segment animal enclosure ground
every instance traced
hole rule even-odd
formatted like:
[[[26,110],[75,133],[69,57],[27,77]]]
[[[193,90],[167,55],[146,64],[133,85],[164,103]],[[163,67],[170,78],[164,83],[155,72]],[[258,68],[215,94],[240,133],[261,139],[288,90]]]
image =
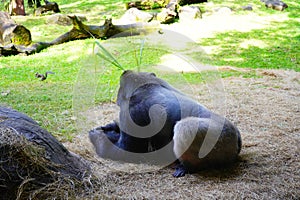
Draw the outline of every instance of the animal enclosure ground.
[[[256,72],[259,78],[249,78],[233,77],[222,79],[226,93],[226,116],[237,125],[241,132],[243,143],[239,162],[230,168],[222,170],[209,170],[179,178],[172,178],[173,169],[169,168],[154,170],[154,167],[145,165],[123,164],[97,158],[89,141],[86,133],[77,136],[72,143],[65,144],[69,149],[90,159],[95,163],[94,168],[102,187],[94,188],[93,196],[113,198],[156,199],[283,199],[300,199],[300,123],[300,73],[291,71],[275,70],[257,70]],[[88,112],[96,114],[86,116],[88,121],[95,121],[99,125],[106,124],[117,117],[118,108],[113,104],[103,104]],[[202,94],[197,97],[198,101],[210,108],[213,106],[205,84],[200,85],[192,85]],[[144,173],[146,169],[151,171]],[[114,169],[124,169],[120,171]]]
[[[115,104],[100,103],[113,100],[109,85],[117,86],[119,75],[115,71],[100,76],[105,81],[100,83],[106,90],[99,89],[96,101],[99,106],[85,113],[88,118],[85,129],[78,134],[72,113],[73,87],[84,63],[93,64],[90,58],[94,40],[90,39],[71,42],[50,48],[38,54],[26,57],[18,56],[0,58],[0,102],[12,107],[31,116],[54,135],[66,144],[69,150],[73,151],[92,161],[97,180],[91,182],[94,186],[88,196],[79,194],[78,199],[106,198],[127,199],[245,199],[300,199],[300,123],[300,114],[299,21],[299,3],[295,0],[287,0],[289,8],[282,12],[266,9],[259,0],[235,1],[223,1],[217,0],[201,5],[205,12],[202,19],[192,24],[184,23],[177,23],[170,25],[162,25],[163,29],[171,30],[186,35],[197,42],[212,57],[210,65],[242,67],[246,69],[223,68],[221,72],[228,75],[223,80],[226,93],[226,116],[237,125],[242,134],[243,144],[239,162],[231,169],[206,171],[176,179],[172,177],[173,169],[167,168],[157,170],[154,166],[127,164],[123,165],[116,162],[100,159],[96,155],[86,133],[90,128],[110,122],[118,116],[118,109]],[[88,24],[98,24],[107,16],[111,16],[115,19],[119,18],[125,11],[121,2],[115,0],[93,1],[58,0],[64,14],[80,13],[88,17]],[[33,41],[50,41],[71,28],[46,24],[47,16],[39,16],[13,17],[16,21],[28,27],[33,33]],[[200,94],[192,97],[214,111],[213,102],[204,83],[190,85]],[[33,77],[36,72],[43,73],[48,70],[56,72],[44,83]],[[231,6],[235,10],[228,15],[217,14],[214,8]],[[254,10],[250,12],[239,10],[242,4],[253,4]],[[249,68],[273,69],[277,68],[294,70],[299,72],[276,70],[253,70]],[[121,52],[128,49],[128,44],[124,42]],[[123,169],[123,171],[114,170],[114,168]],[[74,186],[70,181],[70,189]],[[64,187],[59,188],[65,193]],[[193,79],[193,84],[199,79]],[[133,56],[127,59],[134,60]],[[172,60],[174,64],[179,62]]]

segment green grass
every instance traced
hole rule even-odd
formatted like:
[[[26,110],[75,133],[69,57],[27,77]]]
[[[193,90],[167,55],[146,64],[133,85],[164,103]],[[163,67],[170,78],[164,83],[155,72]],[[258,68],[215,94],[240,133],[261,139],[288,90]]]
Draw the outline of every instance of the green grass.
[[[204,46],[218,46],[218,49],[212,55],[212,64],[220,66],[223,65],[227,65],[246,68],[255,68],[278,69],[291,69],[296,71],[300,71],[300,37],[299,32],[300,22],[295,20],[291,20],[282,24],[272,23],[270,27],[263,30],[259,29],[244,33],[235,31],[220,33],[215,36],[215,38],[210,38],[202,39],[200,43]],[[241,43],[255,40],[256,43],[263,44],[263,47],[254,45],[250,45],[247,47],[240,47]]]
[[[92,54],[94,43],[94,39],[86,39],[55,46],[37,54],[26,57],[22,56],[2,57],[0,65],[0,92],[5,92],[9,91],[9,95],[0,95],[0,102],[5,105],[10,106],[29,115],[40,123],[44,127],[48,129],[62,140],[71,140],[76,132],[76,121],[73,116],[73,108],[81,105],[74,105],[75,100],[75,103],[84,105],[92,101],[93,105],[88,105],[80,110],[82,111],[103,102],[115,101],[119,79],[122,71]],[[127,40],[127,46],[123,45],[125,38],[116,38],[110,40],[110,44],[116,43],[116,48],[108,48],[114,55],[125,69],[137,69],[133,48],[139,52],[139,44],[131,44]],[[152,65],[159,62],[159,57],[164,54],[160,49],[154,50],[154,46],[151,51],[147,50],[143,51],[143,62]],[[43,73],[50,70],[56,74],[50,74],[47,80],[41,81],[35,77],[35,72]],[[78,96],[77,92],[81,92],[78,98],[88,97],[93,99],[85,99],[79,103],[74,97]],[[94,87],[95,90],[92,94],[88,91],[93,89],[89,87]],[[148,67],[142,66],[144,70]]]
[[[269,25],[264,28],[258,29],[254,29],[248,32],[230,31],[218,33],[211,38],[204,38],[199,42],[202,47],[213,46],[215,50],[211,55],[210,59],[203,62],[219,66],[232,66],[244,68],[282,69],[291,69],[299,72],[300,70],[300,3],[294,0],[285,0],[289,7],[282,12],[265,8],[264,4],[258,1],[248,0],[241,2],[234,0],[227,1],[213,0],[213,5],[198,4],[206,12],[212,12],[217,7],[227,6],[233,9],[237,15],[247,15],[250,11],[243,11],[241,7],[249,4],[253,6],[253,12],[260,16],[264,16],[287,17],[287,20],[283,20],[282,22],[274,21]],[[241,47],[241,44],[248,41],[254,41],[262,45],[250,45],[247,47]],[[197,57],[197,55],[192,55],[192,57]]]
[[[29,56],[0,57],[0,100],[1,104],[9,106],[27,114],[36,120],[61,140],[71,140],[78,131],[76,124],[78,119],[74,118],[74,112],[80,112],[103,102],[115,101],[119,79],[122,71],[92,54],[94,42],[93,38],[84,40],[75,41],[51,47],[37,54]],[[248,13],[239,9],[243,5],[252,4],[255,8],[254,12],[258,15],[269,15],[273,16],[285,14],[289,18],[281,23],[273,23],[262,29],[256,29],[249,32],[240,32],[234,31],[218,33],[212,38],[204,38],[197,44],[193,44],[190,48],[200,46],[214,46],[218,48],[210,56],[193,53],[188,54],[196,60],[213,65],[222,66],[230,65],[236,67],[258,69],[291,69],[299,72],[299,49],[300,43],[299,26],[299,12],[300,6],[296,0],[284,1],[290,6],[284,13],[264,8],[263,4],[258,1],[250,0],[244,1],[242,5],[238,0],[225,1],[214,0],[214,5],[200,4],[201,8],[208,13],[216,6],[229,6],[235,9],[237,15],[244,15]],[[106,17],[118,18],[125,12],[124,7],[125,0],[119,1],[115,0],[95,1],[56,0],[64,14],[81,13],[88,18],[87,24],[101,25]],[[141,71],[155,71],[159,76],[175,84],[187,82],[195,84],[204,82],[212,72],[197,74],[186,73],[182,74],[161,73],[151,67],[160,62],[160,56],[175,51],[162,45],[148,45],[147,41],[143,53]],[[105,46],[125,69],[137,69],[137,61],[140,45],[140,37],[131,37],[129,38],[116,38],[103,41]],[[50,41],[72,28],[71,26],[67,27],[47,24],[45,23],[49,14],[37,17],[31,15],[24,17],[13,17],[15,21],[24,25],[32,32],[33,41]],[[224,78],[234,76],[248,78],[258,77],[254,69],[244,72],[232,70],[226,71],[220,71],[218,75]],[[56,74],[51,74],[47,80],[42,82],[35,78],[35,72],[43,73],[47,71],[52,71]],[[246,47],[241,47],[242,43],[249,40],[259,41],[263,46],[250,45]],[[25,8],[28,14],[33,13],[32,9]],[[0,10],[3,10],[3,3],[0,3]]]

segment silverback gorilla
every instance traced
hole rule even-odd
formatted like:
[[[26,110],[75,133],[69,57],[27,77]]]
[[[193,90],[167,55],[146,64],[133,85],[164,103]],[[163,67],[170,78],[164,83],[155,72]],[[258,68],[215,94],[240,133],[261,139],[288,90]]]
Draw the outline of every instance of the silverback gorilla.
[[[128,70],[123,73],[120,80],[120,85],[117,98],[117,103],[120,108],[119,118],[118,122],[114,122],[94,129],[89,132],[89,137],[95,148],[97,153],[100,157],[129,162],[146,162],[159,165],[162,164],[171,163],[177,159],[177,166],[173,176],[178,177],[183,176],[187,173],[192,173],[202,169],[214,167],[221,167],[235,161],[241,149],[241,137],[238,129],[230,122],[226,118],[219,116],[180,92],[161,79],[157,78],[154,73],[140,72],[135,72]]]

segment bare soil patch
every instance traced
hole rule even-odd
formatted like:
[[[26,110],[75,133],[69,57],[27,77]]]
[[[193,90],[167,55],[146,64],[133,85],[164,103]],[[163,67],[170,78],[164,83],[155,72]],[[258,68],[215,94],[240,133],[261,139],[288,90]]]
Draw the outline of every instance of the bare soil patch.
[[[258,70],[257,72],[262,78],[248,78],[234,77],[223,79],[226,92],[226,116],[237,125],[241,132],[243,141],[242,149],[239,162],[230,168],[222,170],[208,170],[178,178],[172,178],[173,169],[169,167],[162,169],[156,169],[152,166],[143,165],[123,164],[97,158],[89,141],[87,132],[76,137],[73,142],[65,144],[69,149],[94,162],[94,171],[101,186],[94,187],[93,197],[124,199],[243,199],[300,199],[300,193],[300,85],[300,73],[291,71],[271,70]],[[95,108],[97,124],[106,124],[117,117],[118,108],[113,104],[105,104]],[[204,92],[195,98],[201,103],[210,108],[212,104],[208,93]],[[195,86],[202,90],[207,90],[203,84]],[[116,170],[120,165],[123,171]],[[146,168],[152,169],[145,172]]]

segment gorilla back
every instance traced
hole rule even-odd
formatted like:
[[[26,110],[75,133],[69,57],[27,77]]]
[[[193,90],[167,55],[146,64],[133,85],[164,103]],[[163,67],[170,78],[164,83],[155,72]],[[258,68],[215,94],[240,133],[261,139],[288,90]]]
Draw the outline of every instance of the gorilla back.
[[[125,71],[122,75],[120,81],[120,87],[118,93],[117,103],[120,108],[119,119],[119,123],[115,122],[95,129],[90,132],[90,139],[96,149],[96,151],[99,156],[116,160],[122,160],[130,162],[143,162],[148,161],[153,163],[153,159],[145,160],[145,153],[159,151],[163,149],[162,153],[155,155],[163,160],[179,160],[180,162],[177,169],[173,175],[177,177],[182,176],[188,172],[193,172],[209,166],[221,166],[234,161],[241,149],[241,140],[239,131],[233,124],[226,119],[212,112],[200,104],[189,98],[152,73],[141,72]],[[136,153],[134,158],[128,158],[126,152]]]

